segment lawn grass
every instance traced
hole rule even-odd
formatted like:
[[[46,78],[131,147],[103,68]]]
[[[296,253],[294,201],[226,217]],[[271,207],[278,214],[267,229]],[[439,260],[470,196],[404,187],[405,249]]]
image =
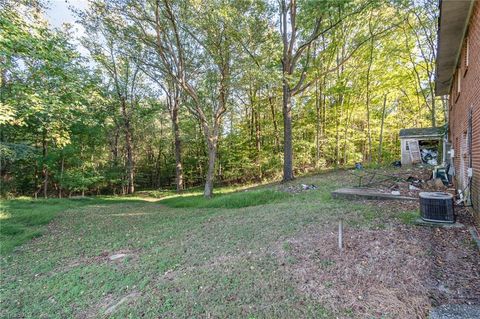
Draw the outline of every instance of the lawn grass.
[[[379,218],[359,203],[331,199],[330,192],[341,183],[346,183],[335,172],[291,182],[317,185],[319,189],[292,195],[282,191],[288,184],[217,195],[211,201],[195,195],[168,198],[154,202],[142,201],[138,199],[104,198],[76,201],[46,201],[16,200],[3,202],[9,223],[27,231],[45,230],[45,223],[55,217],[43,236],[27,242],[12,251],[6,251],[0,260],[0,318],[206,318],[293,318],[308,317],[323,318],[356,316],[348,309],[329,309],[316,299],[299,291],[286,270],[287,266],[299,262],[294,258],[287,256],[291,248],[288,239],[309,229],[331,232],[336,230],[338,219],[342,217],[357,227],[371,227]],[[108,258],[115,254],[126,254],[124,258],[113,261]],[[43,218],[35,215],[48,215]]]
[[[0,253],[4,254],[10,252],[16,247],[33,238],[40,236],[44,231],[44,225],[48,224],[58,213],[67,210],[89,205],[106,204],[116,204],[135,201],[142,201],[143,197],[117,197],[101,196],[99,197],[85,197],[60,199],[56,198],[48,199],[35,199],[23,197],[12,200],[0,200]],[[170,207],[179,208],[238,208],[276,202],[287,199],[289,194],[268,189],[235,192],[235,187],[225,187],[217,190],[216,195],[210,199],[204,198],[200,193],[200,189],[190,190],[180,196],[171,191],[162,192],[158,191],[140,192],[140,196],[151,196],[162,199],[162,203]]]
[[[420,214],[418,210],[414,210],[416,211],[406,211],[399,214],[398,218],[404,223],[408,225],[412,225],[416,223],[420,218]]]
[[[230,193],[221,193],[210,199],[206,198],[201,195],[195,195],[179,196],[167,198],[161,201],[161,203],[167,206],[175,208],[231,208],[229,209],[276,203],[284,200],[288,200],[291,196],[285,192],[281,192],[270,189],[258,189],[260,190],[241,191]]]
[[[0,254],[11,252],[15,247],[20,245],[31,239],[39,236],[43,233],[45,226],[59,213],[63,211],[88,205],[101,204],[109,204],[120,203],[139,199],[131,197],[89,197],[70,199],[34,199],[24,197],[11,200],[0,200]]]

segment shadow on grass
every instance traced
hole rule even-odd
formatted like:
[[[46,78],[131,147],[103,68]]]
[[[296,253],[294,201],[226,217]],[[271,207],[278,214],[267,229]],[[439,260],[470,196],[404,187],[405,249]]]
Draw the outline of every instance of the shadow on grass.
[[[0,200],[0,252],[2,255],[10,252],[16,247],[33,238],[40,236],[44,230],[44,225],[48,224],[58,213],[69,209],[92,205],[104,204],[106,205],[111,204],[139,202],[145,203],[140,199],[132,197],[93,197],[57,199],[34,199],[23,197],[11,200]]]

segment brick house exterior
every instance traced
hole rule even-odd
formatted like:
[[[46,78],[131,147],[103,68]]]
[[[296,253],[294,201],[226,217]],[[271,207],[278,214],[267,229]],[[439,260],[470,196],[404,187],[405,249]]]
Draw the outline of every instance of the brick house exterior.
[[[455,188],[464,194],[468,204],[471,204],[476,221],[480,225],[480,0],[474,0],[460,1],[456,0],[440,0],[439,34],[437,58],[436,85],[436,95],[448,95],[448,137],[453,153],[451,159],[455,169]]]

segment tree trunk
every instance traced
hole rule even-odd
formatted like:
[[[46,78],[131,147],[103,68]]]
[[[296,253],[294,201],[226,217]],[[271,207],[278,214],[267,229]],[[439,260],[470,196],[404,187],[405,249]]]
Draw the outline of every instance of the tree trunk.
[[[161,187],[162,183],[161,176],[162,162],[161,164],[162,152],[162,146],[161,142],[158,146],[158,152],[154,159],[155,161],[155,188],[157,188]]]
[[[284,154],[283,177],[283,182],[289,181],[294,179],[293,168],[293,156],[292,133],[292,128],[291,105],[291,93],[288,86],[285,82],[283,85],[283,106],[284,128]]]
[[[126,140],[127,163],[127,178],[128,182],[127,189],[127,194],[133,194],[134,192],[134,163],[132,146],[132,142],[131,135],[129,131],[127,131],[125,136]]]
[[[321,97],[321,92],[319,89],[318,79],[316,79],[315,84],[315,104],[316,112],[315,139],[316,152],[315,155],[315,166],[317,169],[319,165],[320,153],[320,125]]]
[[[384,97],[382,113],[381,125],[380,132],[379,140],[378,159],[378,163],[379,165],[382,161],[382,155],[383,149],[382,151],[383,143],[383,139],[384,123],[386,110],[386,106],[387,94],[385,94]]]
[[[367,128],[368,150],[368,154],[366,157],[368,163],[371,163],[372,157],[372,141],[371,137],[370,114],[370,74],[373,61],[373,52],[374,40],[372,36],[371,41],[370,52],[369,57],[369,61],[366,78],[366,120]]]
[[[35,163],[34,178],[35,187],[36,189],[34,193],[34,198],[36,199],[38,198],[38,194],[41,190],[41,185],[39,185],[39,180],[38,178],[39,174],[38,170],[39,171],[38,161],[36,159]]]
[[[322,109],[321,116],[322,120],[321,131],[321,136],[324,138],[326,136],[327,118],[327,104],[326,95],[324,95],[323,98],[321,109]],[[324,80],[324,86],[326,86],[326,82]]]
[[[64,155],[62,150],[61,166],[60,177],[59,188],[59,192],[58,194],[59,198],[62,198],[63,183],[64,165]]]
[[[177,192],[181,192],[184,188],[183,173],[182,161],[181,156],[181,144],[179,127],[178,122],[178,106],[174,106],[171,113],[172,115],[172,122],[174,137],[174,148],[176,168],[176,186]]]
[[[205,184],[204,191],[204,196],[208,198],[211,198],[213,194],[213,184],[214,180],[215,166],[217,147],[216,139],[215,138],[211,138],[208,142],[208,167]]]
[[[431,104],[431,119],[432,127],[435,127],[436,125],[436,109],[435,100],[436,98],[434,94],[434,91],[432,91],[432,94],[431,99],[432,97]]]
[[[117,122],[115,119],[115,128],[113,136],[113,140],[111,142],[111,150],[113,162],[116,164],[118,161],[118,147],[119,131],[119,127]]]
[[[337,103],[336,101],[334,110],[335,112],[335,161],[335,166],[338,166],[340,163],[339,157],[340,151],[340,147],[339,143],[340,139],[339,129],[340,123],[340,117],[338,114],[338,101]],[[343,95],[340,95],[339,100],[341,100],[340,105],[340,107],[343,107]]]
[[[348,162],[348,149],[347,145],[348,139],[348,134],[352,116],[353,110],[349,110],[347,107],[346,112],[347,112],[346,117],[345,123],[344,138],[343,159],[343,163],[345,166]],[[350,103],[350,99],[346,104],[349,105]]]
[[[127,162],[126,165],[127,185],[126,194],[134,194],[134,170],[135,166],[133,152],[133,142],[131,128],[130,120],[127,113],[126,106],[126,102],[122,100],[122,114],[124,122],[125,144],[126,154],[126,158]]]
[[[250,109],[251,110],[250,117],[250,125],[249,123],[250,131],[250,140],[253,141],[254,139],[255,120],[255,113],[254,106],[253,102],[251,102]],[[252,98],[251,99],[252,101]]]
[[[252,112],[254,112],[255,126],[255,136],[256,158],[256,162],[258,177],[260,181],[262,180],[262,176],[261,157],[261,130],[260,117],[260,113],[258,109],[259,105],[254,106],[257,99],[256,98],[256,92],[255,90],[251,99],[252,107]]]
[[[279,137],[278,126],[276,118],[275,105],[276,104],[274,100],[273,102],[273,97],[272,97],[269,92],[269,98],[268,98],[271,110],[273,126],[274,126],[275,149],[275,150],[277,154],[278,153],[280,152],[280,141]]]
[[[45,162],[48,153],[47,148],[46,133],[44,130],[43,134],[42,145],[42,151],[43,161],[44,161],[42,169],[43,181],[43,187],[44,199],[48,198],[48,168]]]
[[[179,105],[179,85],[172,79],[165,79],[159,80],[157,77],[147,73],[151,79],[155,81],[164,92],[166,96],[166,100],[171,126],[171,131],[174,138],[172,144],[172,150],[175,160],[175,184],[177,193],[180,193],[184,188],[183,170],[181,152],[181,143],[178,117]],[[155,152],[152,148],[152,161],[154,161],[154,169],[151,175],[151,185],[155,188],[160,187],[165,184],[162,181],[161,170],[162,144],[162,140],[158,146],[158,152],[155,156]],[[160,136],[163,136],[163,122],[161,117],[159,118],[160,126]],[[167,182],[169,186],[171,182],[171,178],[167,176]]]

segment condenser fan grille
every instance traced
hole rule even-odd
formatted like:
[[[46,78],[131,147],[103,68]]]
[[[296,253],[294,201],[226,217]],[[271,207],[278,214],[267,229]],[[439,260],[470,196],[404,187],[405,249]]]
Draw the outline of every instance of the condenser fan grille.
[[[451,194],[442,192],[422,192],[419,194],[420,200],[420,206],[421,218],[426,221],[438,222],[453,223],[455,222],[454,208],[453,197]]]

